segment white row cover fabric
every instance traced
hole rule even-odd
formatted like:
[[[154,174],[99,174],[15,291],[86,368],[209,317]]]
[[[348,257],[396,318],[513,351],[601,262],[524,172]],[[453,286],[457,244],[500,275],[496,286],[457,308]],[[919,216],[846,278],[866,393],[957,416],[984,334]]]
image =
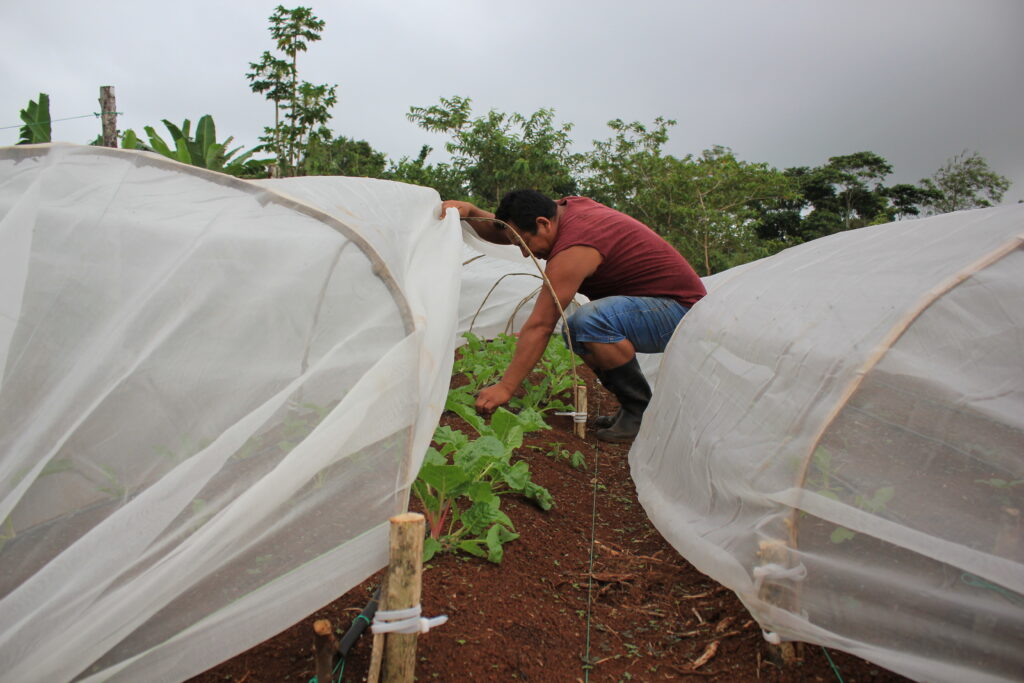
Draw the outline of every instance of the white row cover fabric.
[[[661,533],[696,567],[735,591],[772,638],[817,643],[851,652],[915,679],[948,682],[1019,680],[1024,669],[1024,547],[1021,541],[1024,476],[1024,207],[1011,206],[870,227],[824,238],[708,278],[709,295],[685,317],[665,353],[652,402],[629,457],[640,500]]]
[[[409,488],[443,407],[457,326],[462,243],[457,216],[439,219],[440,198],[431,190],[381,181],[333,178],[250,183],[142,153],[90,147],[50,145],[0,149],[0,681],[177,681],[200,672],[280,631],[333,599],[386,564],[388,517],[406,509]]]
[[[500,334],[515,334],[521,329],[532,310],[538,294],[546,289],[539,269],[546,264],[542,261],[536,263],[523,255],[518,247],[493,244],[478,238],[468,222],[463,222],[464,257],[461,284],[459,334],[469,331],[482,339],[490,339]],[[578,306],[590,300],[579,293],[564,312],[568,317]]]

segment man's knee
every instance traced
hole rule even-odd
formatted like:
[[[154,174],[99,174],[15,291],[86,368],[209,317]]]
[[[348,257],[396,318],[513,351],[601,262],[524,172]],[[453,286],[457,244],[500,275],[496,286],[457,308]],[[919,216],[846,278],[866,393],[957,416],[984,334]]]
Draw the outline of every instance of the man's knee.
[[[578,341],[577,335],[590,329],[596,321],[597,307],[593,302],[588,302],[568,316],[562,331],[562,336],[566,346],[572,350],[578,355],[583,356],[587,355],[587,350],[582,342]]]

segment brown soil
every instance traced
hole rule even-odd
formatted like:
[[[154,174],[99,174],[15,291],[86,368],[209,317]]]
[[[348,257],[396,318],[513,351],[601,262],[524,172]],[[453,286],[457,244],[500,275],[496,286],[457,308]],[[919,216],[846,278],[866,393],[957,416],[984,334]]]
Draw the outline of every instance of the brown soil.
[[[425,616],[448,614],[448,623],[419,638],[417,676],[418,681],[775,681],[903,681],[907,679],[841,651],[806,645],[798,662],[783,669],[770,662],[769,648],[756,624],[734,594],[694,568],[655,531],[636,498],[627,460],[628,446],[601,443],[588,431],[586,441],[572,435],[569,417],[549,417],[553,430],[528,434],[519,456],[530,464],[533,480],[551,491],[557,506],[546,513],[528,502],[506,496],[502,506],[522,537],[507,544],[502,565],[462,556],[444,555],[432,559],[424,575],[422,606]],[[269,640],[191,680],[197,683],[307,681],[314,676],[312,622],[328,618],[343,633],[380,583],[381,573]],[[342,673],[342,681],[365,681],[372,640],[367,633],[351,650]],[[615,412],[616,401],[585,372],[589,388],[591,414]],[[587,470],[574,470],[567,460],[550,457],[553,441],[586,456]],[[471,434],[473,430],[456,417],[446,414],[441,422]]]

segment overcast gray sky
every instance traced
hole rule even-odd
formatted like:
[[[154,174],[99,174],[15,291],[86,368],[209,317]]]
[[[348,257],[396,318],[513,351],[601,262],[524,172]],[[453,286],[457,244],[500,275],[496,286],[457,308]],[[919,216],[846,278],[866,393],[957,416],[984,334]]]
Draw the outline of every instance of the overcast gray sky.
[[[1014,181],[1005,201],[1024,199],[1024,0],[546,0],[311,0],[303,3],[327,23],[323,38],[299,58],[300,77],[311,82],[338,84],[339,101],[331,124],[336,134],[366,140],[392,157],[415,156],[423,143],[437,148],[430,160],[443,160],[443,138],[421,130],[404,117],[410,106],[428,106],[454,94],[471,98],[477,115],[491,109],[528,114],[542,107],[555,109],[557,123],[570,122],[579,152],[609,136],[608,119],[649,122],[659,115],[678,120],[667,150],[679,156],[718,144],[731,147],[741,159],[782,167],[824,164],[830,156],[869,150],[884,156],[896,169],[889,182],[917,182],[962,149],[979,151],[996,171]],[[4,0],[0,9],[0,127],[19,124],[18,111],[41,91],[50,94],[53,119],[96,113],[99,85],[115,85],[120,129],[133,128],[213,114],[219,133],[251,146],[273,118],[272,105],[250,91],[244,74],[263,51],[273,49],[267,19],[278,2],[261,0],[180,0],[158,3],[105,0]],[[99,132],[99,120],[87,118],[54,123],[54,139],[86,143]],[[18,130],[0,130],[0,144],[15,144]]]

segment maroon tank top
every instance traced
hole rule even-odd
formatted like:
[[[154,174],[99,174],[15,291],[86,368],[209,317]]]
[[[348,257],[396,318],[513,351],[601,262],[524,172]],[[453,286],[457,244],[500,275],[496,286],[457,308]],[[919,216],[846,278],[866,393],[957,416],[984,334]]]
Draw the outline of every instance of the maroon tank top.
[[[603,259],[596,271],[581,284],[579,291],[591,299],[620,295],[669,297],[689,308],[707,293],[701,279],[683,256],[660,236],[640,221],[585,197],[568,197],[557,202],[562,208],[558,221],[555,242],[548,255],[548,261],[563,250],[576,246],[587,246],[596,249]]]

